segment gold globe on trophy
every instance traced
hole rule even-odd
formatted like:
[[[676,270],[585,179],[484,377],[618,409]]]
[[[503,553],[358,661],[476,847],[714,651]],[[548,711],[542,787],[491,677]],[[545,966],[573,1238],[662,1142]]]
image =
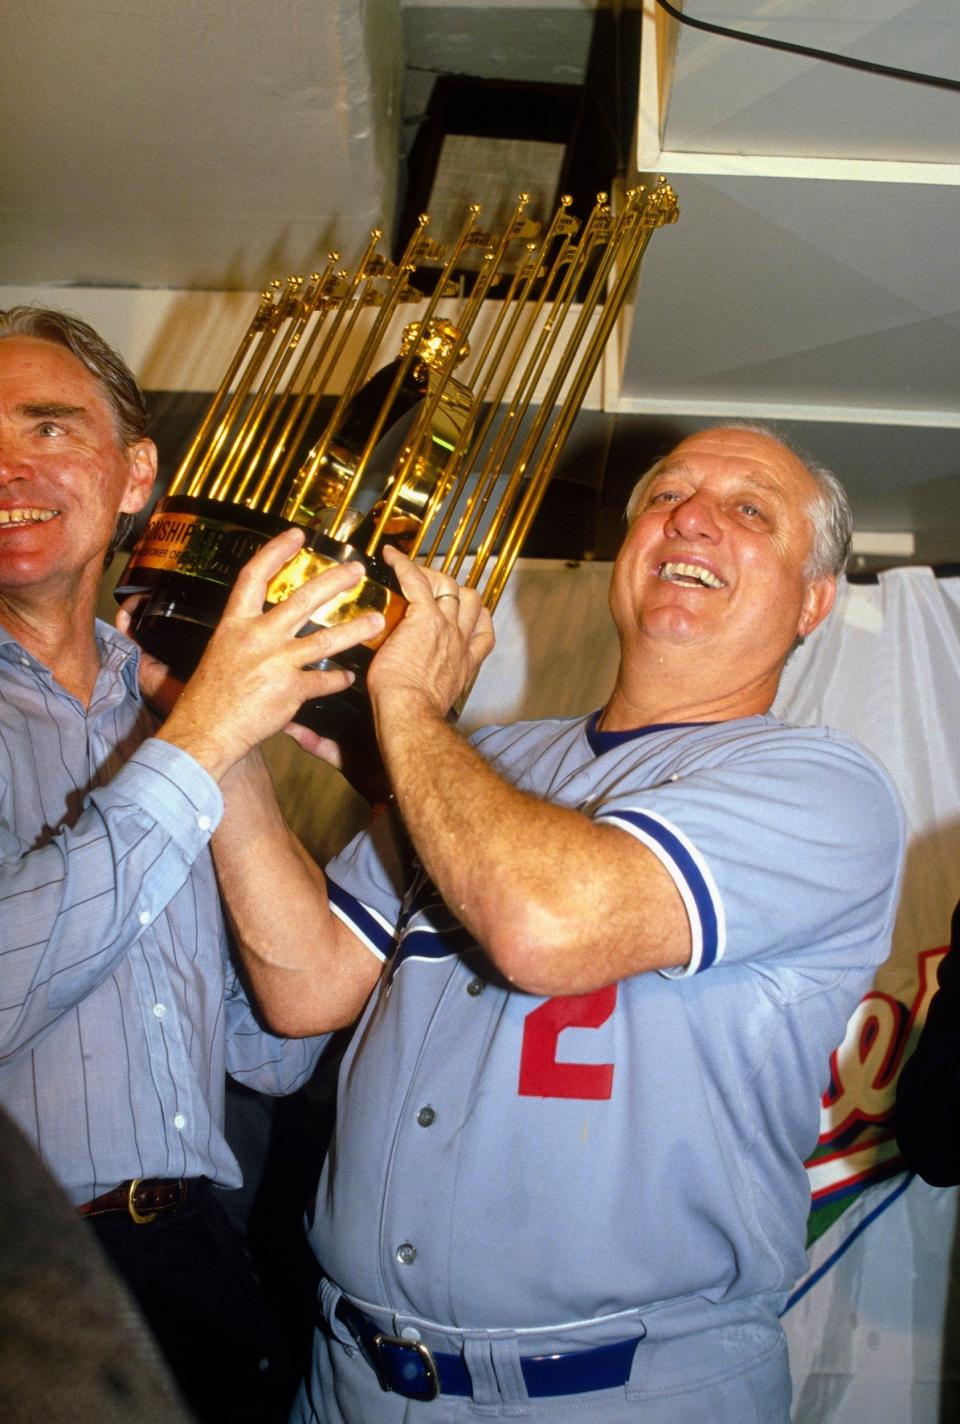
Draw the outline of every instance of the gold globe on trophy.
[[[406,606],[379,552],[386,542],[476,588],[491,612],[497,604],[634,279],[652,231],[677,219],[676,195],[663,179],[628,191],[616,214],[602,193],[585,223],[573,217],[566,197],[544,227],[525,216],[526,194],[500,232],[483,231],[472,206],[454,243],[445,249],[428,237],[429,218],[423,215],[398,262],[379,253],[376,231],[352,272],[339,268],[333,253],[324,272],[273,283],[260,302],[165,497],[159,501],[116,587],[117,599],[142,595],[131,629],[138,642],[184,677],[195,667],[242,565],[263,543],[292,524],[305,529],[305,545],[271,582],[267,597],[274,603],[332,564],[360,559],[367,572],[359,585],[321,611],[327,627],[374,608],[385,615],[385,633],[337,659],[357,675],[347,692],[302,707],[297,719],[328,735],[342,735],[369,715],[363,677],[378,647]],[[470,249],[480,249],[479,269],[465,293],[462,272]],[[319,403],[336,392],[332,410],[317,434]]]

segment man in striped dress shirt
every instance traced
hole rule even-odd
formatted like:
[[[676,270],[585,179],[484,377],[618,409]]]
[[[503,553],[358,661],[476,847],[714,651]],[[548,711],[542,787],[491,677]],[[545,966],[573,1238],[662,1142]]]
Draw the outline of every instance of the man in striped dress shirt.
[[[262,1307],[245,1254],[208,1186],[238,1187],[239,1167],[223,1136],[224,1073],[274,1095],[292,1091],[312,1073],[321,1040],[285,1040],[262,1030],[231,967],[208,843],[222,813],[222,796],[212,777],[174,743],[152,738],[155,723],[138,690],[138,649],[94,615],[104,562],[120,528],[149,498],[157,463],[142,396],[129,370],[88,325],[56,312],[16,307],[0,314],[0,1082],[0,1098],[125,1276],[200,1419],[265,1422],[284,1418],[294,1383],[279,1336]],[[285,668],[264,659],[262,671],[274,681],[265,722],[250,719],[250,744],[278,729],[301,700],[345,686],[341,673],[307,673],[290,657]],[[338,650],[353,632],[320,637],[313,653]],[[348,569],[327,578],[328,596],[356,579]]]

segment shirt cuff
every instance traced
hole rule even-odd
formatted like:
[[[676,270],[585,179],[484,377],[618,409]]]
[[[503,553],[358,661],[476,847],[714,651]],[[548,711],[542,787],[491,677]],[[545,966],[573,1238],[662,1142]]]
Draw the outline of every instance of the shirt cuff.
[[[108,786],[90,794],[95,802],[105,793],[141,807],[159,824],[192,860],[206,844],[223,816],[223,799],[217,783],[189,754],[171,743],[149,738],[139,746]]]

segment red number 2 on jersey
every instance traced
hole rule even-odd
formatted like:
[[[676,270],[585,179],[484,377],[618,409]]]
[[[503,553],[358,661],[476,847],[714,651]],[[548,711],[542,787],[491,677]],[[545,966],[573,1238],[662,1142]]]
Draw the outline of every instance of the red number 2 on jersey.
[[[611,1098],[614,1064],[586,1064],[557,1061],[559,1035],[566,1028],[598,1028],[610,1018],[616,1004],[617,985],[613,984],[588,994],[569,997],[551,998],[527,1015],[525,1020],[520,1065],[518,1092],[521,1096],[601,1100]]]

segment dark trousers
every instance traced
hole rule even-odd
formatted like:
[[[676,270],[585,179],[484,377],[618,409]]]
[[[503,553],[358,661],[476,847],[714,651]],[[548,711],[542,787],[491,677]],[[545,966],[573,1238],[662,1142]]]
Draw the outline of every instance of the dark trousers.
[[[119,1274],[126,1281],[156,1339],[187,1402],[202,1424],[286,1424],[298,1380],[277,1324],[263,1302],[247,1251],[212,1191],[204,1182],[179,1209],[161,1214],[148,1224],[138,1225],[125,1212],[91,1217],[88,1222]]]

